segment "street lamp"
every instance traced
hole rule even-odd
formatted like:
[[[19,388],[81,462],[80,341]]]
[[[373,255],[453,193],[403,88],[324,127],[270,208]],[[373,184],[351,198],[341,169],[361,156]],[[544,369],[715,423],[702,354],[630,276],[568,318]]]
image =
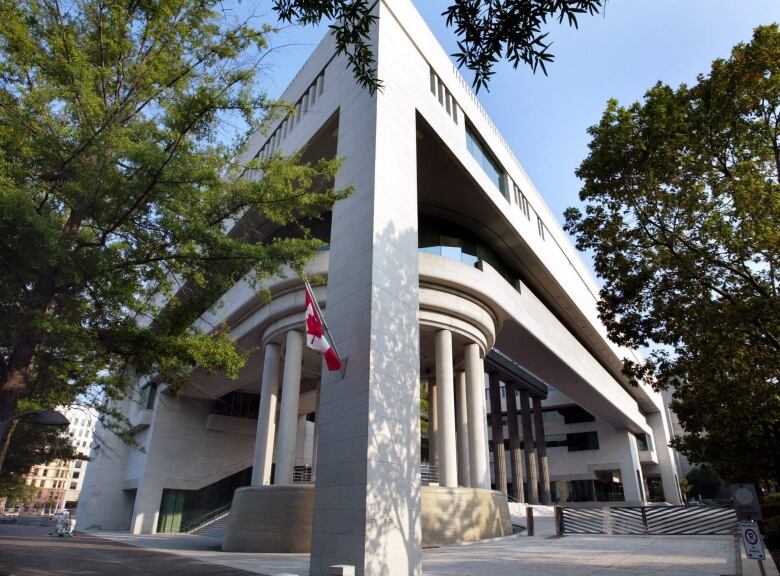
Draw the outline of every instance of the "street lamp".
[[[45,426],[52,426],[65,427],[70,425],[68,418],[59,412],[54,410],[42,409],[28,410],[15,415],[5,420],[0,420],[0,439],[2,442],[0,449],[0,472],[2,468],[13,430],[17,421],[24,418],[34,417],[34,424]]]

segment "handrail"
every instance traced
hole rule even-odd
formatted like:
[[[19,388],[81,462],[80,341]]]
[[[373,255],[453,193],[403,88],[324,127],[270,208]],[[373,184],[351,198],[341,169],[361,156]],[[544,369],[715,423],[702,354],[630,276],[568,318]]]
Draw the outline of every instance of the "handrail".
[[[292,482],[296,484],[301,483],[314,483],[316,478],[314,471],[311,466],[305,465],[307,466],[295,466],[293,470],[293,475]]]
[[[426,463],[420,463],[420,470],[421,484],[423,485],[438,484],[439,480],[439,474],[437,466]]]
[[[212,510],[192,520],[180,528],[180,533],[189,533],[199,528],[210,521],[230,511],[232,503],[230,503]]]

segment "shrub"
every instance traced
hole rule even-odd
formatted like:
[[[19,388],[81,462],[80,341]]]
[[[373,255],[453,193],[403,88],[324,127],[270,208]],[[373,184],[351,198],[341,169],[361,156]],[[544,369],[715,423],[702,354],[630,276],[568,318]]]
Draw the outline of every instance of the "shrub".
[[[767,544],[770,549],[780,549],[780,515],[777,515],[763,522],[764,526],[766,540]]]

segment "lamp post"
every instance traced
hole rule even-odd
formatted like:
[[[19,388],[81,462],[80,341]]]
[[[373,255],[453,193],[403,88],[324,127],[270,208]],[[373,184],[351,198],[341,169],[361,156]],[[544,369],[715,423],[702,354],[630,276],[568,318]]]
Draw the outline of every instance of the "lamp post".
[[[0,420],[0,452],[0,471],[1,471],[8,448],[16,423],[23,418],[34,417],[34,422],[39,425],[48,426],[69,426],[70,422],[63,414],[54,410],[42,409],[23,411],[5,420]]]

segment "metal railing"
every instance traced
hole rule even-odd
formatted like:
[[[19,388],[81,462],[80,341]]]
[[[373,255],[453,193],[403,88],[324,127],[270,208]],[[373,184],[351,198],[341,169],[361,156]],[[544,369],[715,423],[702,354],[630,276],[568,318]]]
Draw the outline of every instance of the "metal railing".
[[[293,476],[292,483],[315,483],[315,475],[313,470],[311,466],[295,466],[293,470]]]
[[[420,467],[421,485],[438,485],[439,481],[439,474],[437,466],[426,463],[421,463]]]
[[[231,503],[212,510],[196,518],[181,526],[179,531],[182,533],[190,533],[222,515],[230,511],[232,503]]]
[[[568,534],[656,535],[731,535],[737,532],[737,517],[733,508],[726,507],[704,506],[689,507],[683,506],[647,506],[639,507],[568,508],[556,506],[556,530],[559,535]]]

